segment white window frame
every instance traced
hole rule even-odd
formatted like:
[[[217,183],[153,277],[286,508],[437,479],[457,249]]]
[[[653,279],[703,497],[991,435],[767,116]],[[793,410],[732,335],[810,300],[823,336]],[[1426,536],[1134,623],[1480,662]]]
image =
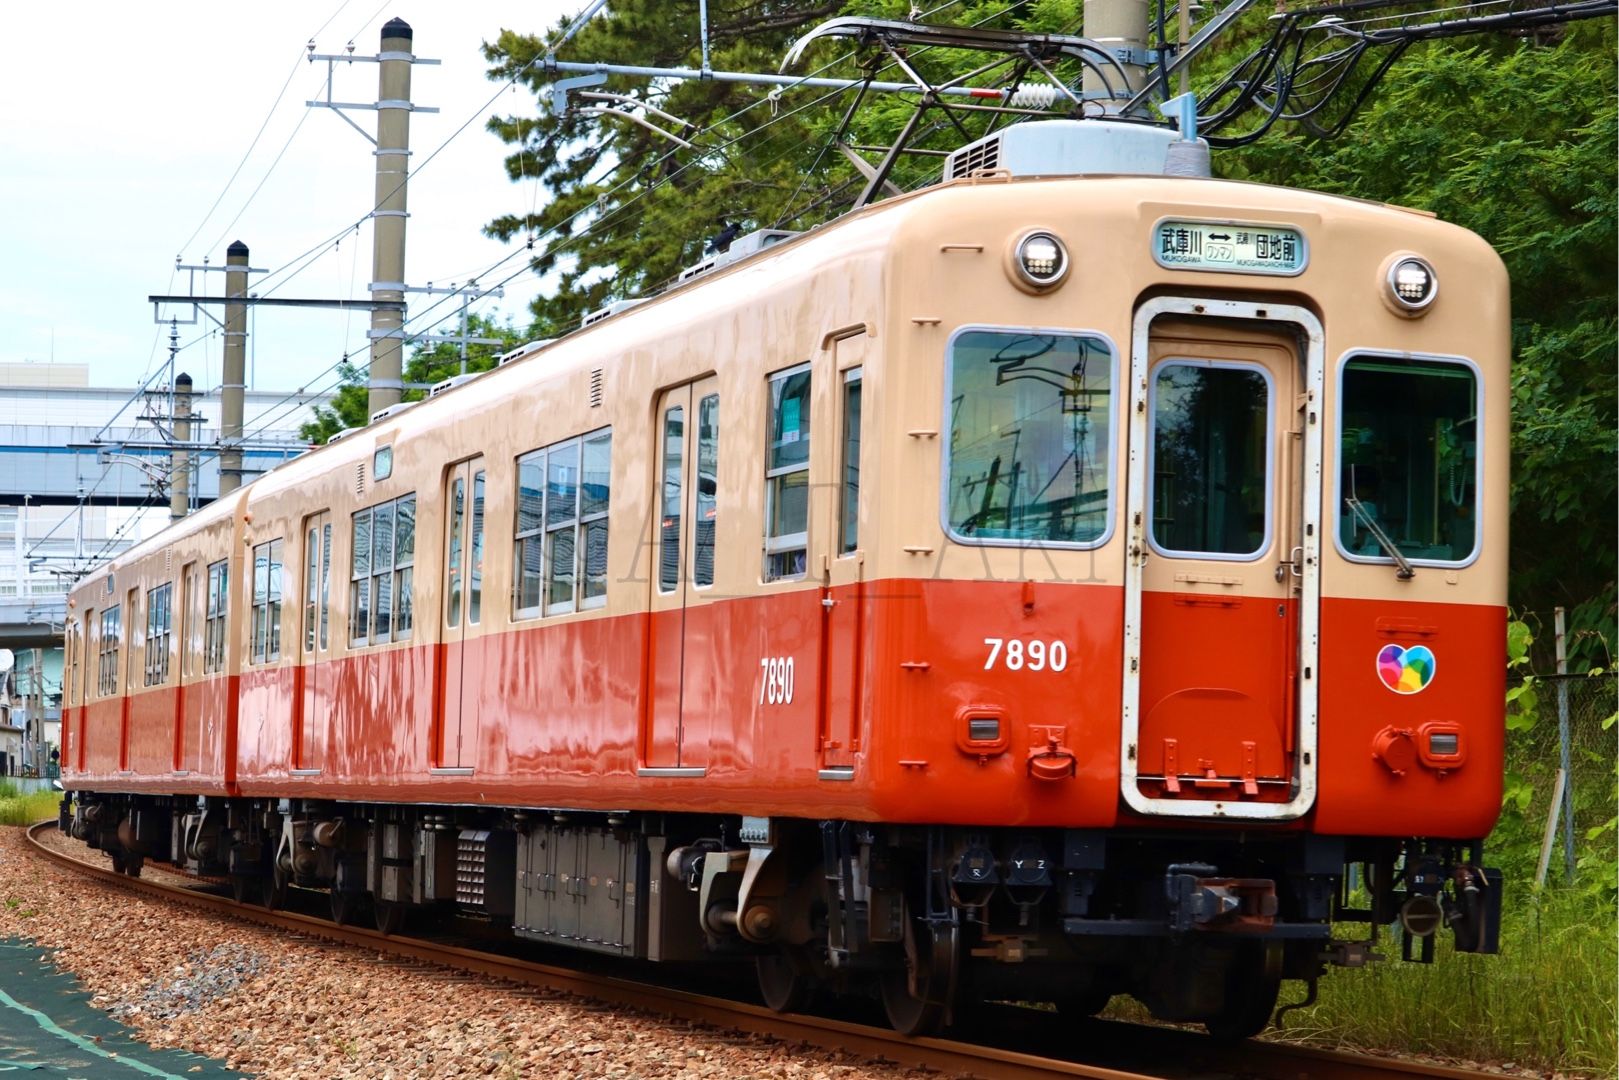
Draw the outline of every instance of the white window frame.
[[[770,448],[769,442],[774,425],[776,405],[773,390],[775,384],[802,373],[810,373],[810,392],[806,399],[806,407],[813,409],[814,379],[811,362],[804,362],[766,375],[766,408],[764,460],[766,464],[765,478],[763,558],[761,568],[761,581],[767,583],[800,581],[809,576],[809,526],[813,517],[812,508],[806,508],[806,530],[788,534],[770,534],[769,529],[774,516],[775,479],[801,472],[808,474],[811,469],[813,449],[807,453],[803,462],[774,468],[769,468]],[[805,570],[796,574],[772,575],[769,571],[772,556],[801,549],[805,555]],[[806,497],[812,497],[812,490]]]

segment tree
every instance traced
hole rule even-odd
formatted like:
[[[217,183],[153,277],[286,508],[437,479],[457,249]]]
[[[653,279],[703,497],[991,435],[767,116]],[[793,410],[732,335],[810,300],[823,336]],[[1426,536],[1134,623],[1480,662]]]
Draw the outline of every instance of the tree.
[[[368,390],[364,371],[356,364],[345,360],[339,367],[341,385],[329,406],[315,406],[314,419],[300,426],[301,437],[315,444],[323,444],[345,428],[362,427],[369,421]],[[489,318],[473,314],[468,317],[468,336],[501,338],[499,345],[468,345],[467,350],[467,371],[472,372],[486,371],[496,366],[499,356],[527,340],[527,336],[510,323],[500,324]],[[404,367],[404,382],[430,385],[461,372],[459,346],[451,343],[436,342],[417,346]],[[406,401],[420,400],[427,395],[423,389],[407,389],[402,398]]]
[[[1512,602],[1542,609],[1561,603],[1576,610],[1575,629],[1610,631],[1614,610],[1616,349],[1614,24],[1597,19],[1530,38],[1497,36],[1416,44],[1398,61],[1343,136],[1330,141],[1282,124],[1253,145],[1215,154],[1216,174],[1422,207],[1479,233],[1501,252],[1514,278]],[[496,217],[485,231],[503,239],[533,238],[535,272],[555,275],[556,289],[533,304],[536,333],[564,331],[608,299],[646,294],[701,257],[704,242],[726,228],[782,224],[801,229],[838,212],[861,178],[826,141],[848,98],[794,90],[772,101],[760,88],[707,81],[652,81],[614,77],[600,89],[644,97],[696,125],[682,133],[698,146],[690,152],[623,119],[551,113],[551,75],[534,62],[546,53],[542,38],[507,31],[485,49],[494,79],[517,76],[537,94],[536,114],[493,119],[489,128],[516,148],[505,164],[513,179],[529,185],[530,209]],[[597,16],[566,45],[567,57],[649,66],[697,66],[699,52],[696,4],[625,0]],[[911,9],[899,3],[732,3],[711,7],[711,62],[718,69],[774,70],[790,39],[836,13],[905,19]],[[1038,0],[1009,6],[954,4],[927,16],[926,21],[1080,33],[1078,0]],[[891,138],[910,109],[891,96],[870,101],[852,128],[857,143]],[[1232,34],[1195,65],[1207,87],[1254,45],[1253,29]],[[937,162],[925,161],[901,175],[902,187],[927,182]],[[815,46],[803,71],[825,63],[846,45]],[[960,145],[960,133],[942,129],[929,145]],[[943,50],[916,50],[932,61],[967,63]],[[845,60],[826,73],[852,75],[860,69]]]

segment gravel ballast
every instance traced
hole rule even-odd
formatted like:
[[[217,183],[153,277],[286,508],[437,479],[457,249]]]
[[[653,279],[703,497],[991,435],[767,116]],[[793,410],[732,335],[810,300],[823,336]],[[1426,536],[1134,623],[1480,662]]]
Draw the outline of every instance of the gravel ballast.
[[[232,1068],[269,1078],[308,1080],[332,1077],[497,1077],[760,1078],[893,1080],[937,1075],[663,1018],[620,1011],[579,998],[494,984],[466,975],[401,963],[363,950],[304,939],[143,897],[81,877],[31,854],[22,828],[0,827],[0,936],[17,935],[53,951],[53,962],[80,978],[96,1006],[134,1028],[153,1046],[182,1048],[224,1060]],[[48,844],[79,857],[101,858],[69,838],[50,831]],[[163,873],[148,865],[146,877]]]

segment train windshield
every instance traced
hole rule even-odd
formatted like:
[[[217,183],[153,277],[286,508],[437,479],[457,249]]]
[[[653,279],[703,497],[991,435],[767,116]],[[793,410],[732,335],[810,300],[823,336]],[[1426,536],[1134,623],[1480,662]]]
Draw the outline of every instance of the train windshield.
[[[1101,540],[1109,527],[1112,352],[1101,338],[1048,332],[969,330],[955,336],[949,361],[948,454],[945,510],[950,531],[957,539],[1042,545],[1090,545]]]
[[[1346,362],[1341,386],[1339,544],[1353,558],[1388,559],[1366,519],[1371,518],[1409,560],[1463,563],[1472,557],[1478,545],[1478,386],[1474,370],[1463,363],[1364,356]],[[1359,516],[1345,507],[1350,497],[1359,501]]]

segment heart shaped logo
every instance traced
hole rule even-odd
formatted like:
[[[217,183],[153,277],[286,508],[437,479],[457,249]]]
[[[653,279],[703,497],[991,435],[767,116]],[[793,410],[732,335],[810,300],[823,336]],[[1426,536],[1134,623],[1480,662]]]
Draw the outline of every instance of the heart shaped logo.
[[[1427,646],[1402,647],[1397,645],[1387,645],[1380,650],[1377,657],[1377,669],[1379,677],[1385,686],[1396,693],[1413,694],[1420,692],[1430,684],[1436,671],[1436,656]]]

